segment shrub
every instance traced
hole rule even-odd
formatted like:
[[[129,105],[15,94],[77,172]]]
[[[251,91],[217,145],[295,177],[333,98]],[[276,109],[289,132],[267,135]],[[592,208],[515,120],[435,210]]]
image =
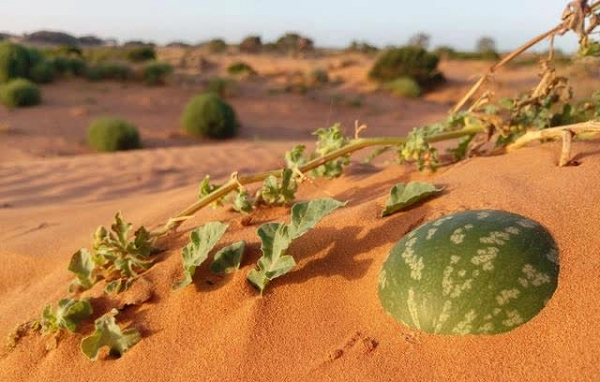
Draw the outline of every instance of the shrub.
[[[90,125],[88,129],[88,143],[91,148],[98,151],[110,152],[114,151],[134,149],[141,147],[140,137],[136,127],[131,123],[121,119],[109,117],[105,117],[94,120]]]
[[[131,49],[127,52],[126,57],[129,61],[136,62],[140,62],[152,60],[156,60],[156,55],[154,47],[150,46],[138,46],[140,47],[135,47]]]
[[[391,92],[395,95],[403,97],[411,98],[415,98],[421,96],[421,88],[417,82],[413,79],[409,77],[401,77],[386,84],[385,83],[385,88]]]
[[[261,50],[262,46],[262,42],[260,37],[258,36],[249,36],[245,38],[242,41],[239,46],[239,50],[242,52],[247,53],[257,53]]]
[[[81,57],[83,56],[83,52],[80,47],[73,45],[59,45],[54,51],[58,54],[56,55],[71,56]]]
[[[48,61],[51,62],[54,67],[55,72],[59,74],[65,74],[69,70],[69,66],[70,62],[68,58],[62,56],[58,56]]]
[[[370,78],[379,81],[388,82],[400,77],[410,77],[417,81],[421,86],[431,86],[443,80],[443,77],[437,69],[439,59],[437,55],[430,53],[421,47],[411,46],[397,48],[392,48],[383,53],[375,63],[369,73]]]
[[[315,69],[313,69],[309,74],[309,81],[311,85],[324,85],[328,83],[329,81],[329,76],[327,71],[323,69],[319,68]]]
[[[27,48],[28,59],[28,63],[29,69],[30,69],[45,61],[46,59],[45,55],[40,50],[33,48]]]
[[[17,107],[21,107],[37,105],[41,102],[41,95],[37,86],[28,80],[20,78],[12,80],[0,88],[0,101],[6,106],[10,108]]]
[[[87,64],[86,61],[80,58],[70,58],[68,61],[68,71],[72,74],[76,76],[80,76],[84,75],[87,68]]]
[[[109,62],[105,63],[100,63],[92,67],[87,68],[85,71],[85,76],[90,80],[95,81],[108,79],[111,80],[123,81],[127,80],[131,78],[133,73],[130,67],[126,65],[120,63],[114,62]]]
[[[232,75],[254,75],[258,73],[247,63],[241,61],[239,61],[232,63],[227,69],[228,73]]]
[[[29,78],[36,83],[42,84],[45,83],[49,83],[53,81],[55,77],[55,71],[54,67],[51,62],[46,61],[42,61],[30,69]]]
[[[221,53],[227,50],[227,43],[222,39],[213,39],[209,41],[208,41],[207,45],[210,53]]]
[[[215,93],[206,93],[195,97],[186,105],[182,117],[181,122],[186,132],[191,135],[201,137],[217,138],[221,139],[235,136],[239,126],[234,110],[229,104],[224,101]]]
[[[27,78],[30,65],[29,62],[29,53],[27,49],[20,45],[9,42],[0,43],[0,83],[5,83],[14,78],[20,77]]]
[[[211,92],[217,94],[221,97],[225,97],[232,96],[235,91],[235,82],[231,79],[220,77],[213,77],[208,80],[207,87],[208,92]]]
[[[165,83],[165,78],[173,72],[173,68],[170,64],[166,63],[158,62],[152,62],[147,64],[144,68],[143,74],[144,80],[147,85],[160,85]]]

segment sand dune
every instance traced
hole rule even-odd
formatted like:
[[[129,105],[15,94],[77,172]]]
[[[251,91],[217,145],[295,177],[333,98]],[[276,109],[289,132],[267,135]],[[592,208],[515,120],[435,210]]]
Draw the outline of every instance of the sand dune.
[[[198,380],[294,380],[333,381],[400,380],[413,381],[452,380],[592,381],[600,375],[597,358],[600,339],[599,262],[597,252],[600,242],[595,222],[600,218],[600,159],[596,141],[574,144],[579,167],[557,168],[558,144],[547,144],[496,157],[474,158],[431,175],[419,175],[400,165],[380,169],[356,164],[340,179],[302,185],[299,200],[331,195],[350,204],[328,217],[314,230],[294,243],[290,251],[299,263],[295,270],[275,281],[261,298],[244,279],[259,256],[259,242],[255,232],[262,222],[287,220],[288,210],[282,207],[257,212],[251,226],[243,226],[238,215],[226,210],[205,210],[181,227],[180,233],[162,242],[157,263],[135,287],[118,298],[133,299],[153,291],[148,302],[123,309],[118,321],[136,326],[144,339],[120,359],[90,363],[79,351],[79,340],[92,329],[87,322],[77,334],[63,336],[56,350],[45,351],[44,340],[37,335],[26,336],[13,351],[0,353],[0,381],[11,381]],[[71,276],[66,269],[71,253],[87,244],[96,225],[109,223],[115,211],[121,209],[128,220],[154,227],[195,199],[196,185],[188,181],[198,163],[196,181],[207,171],[223,176],[247,161],[247,150],[261,158],[252,162],[268,168],[277,162],[273,147],[249,143],[224,146],[151,150],[120,154],[82,157],[76,162],[58,160],[17,164],[1,169],[0,201],[16,207],[0,209],[0,255],[4,261],[0,271],[0,333],[7,333],[20,323],[38,316],[45,304],[65,296]],[[494,336],[440,337],[416,332],[394,321],[383,312],[376,296],[378,272],[392,245],[414,226],[449,212],[481,208],[503,209],[528,216],[546,225],[560,247],[561,274],[557,291],[547,307],[534,320],[508,333]],[[219,247],[244,238],[250,244],[240,271],[227,278],[212,276],[204,265],[196,273],[194,285],[173,293],[169,286],[181,275],[179,253],[189,230],[214,219],[231,224]],[[417,176],[446,187],[444,194],[412,210],[383,219],[378,216],[391,185]],[[96,318],[121,301],[102,296],[102,284],[90,290]]]

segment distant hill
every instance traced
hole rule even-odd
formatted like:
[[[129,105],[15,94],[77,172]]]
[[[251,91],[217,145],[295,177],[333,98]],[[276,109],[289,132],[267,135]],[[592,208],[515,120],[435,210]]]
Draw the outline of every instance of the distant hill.
[[[67,33],[58,31],[49,31],[43,30],[41,31],[37,31],[30,34],[25,34],[21,40],[24,44],[41,45],[75,45],[94,46],[103,45],[107,42],[104,40],[92,35],[83,36],[79,38]]]

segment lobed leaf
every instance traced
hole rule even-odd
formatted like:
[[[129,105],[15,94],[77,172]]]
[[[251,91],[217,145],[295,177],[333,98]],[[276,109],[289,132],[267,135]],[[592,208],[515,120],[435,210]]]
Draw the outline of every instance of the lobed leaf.
[[[307,161],[304,155],[306,149],[306,145],[296,145],[289,151],[285,155],[285,159],[286,167],[290,169],[297,169],[305,164]]]
[[[210,267],[211,274],[227,274],[235,271],[239,269],[245,249],[246,243],[245,241],[240,241],[218,251],[215,255]]]
[[[54,310],[50,304],[46,306],[42,314],[40,322],[42,334],[53,333],[63,330],[67,330],[71,332],[75,332],[80,322],[88,318],[92,315],[93,311],[88,299],[79,300],[73,299],[61,299],[56,310]]]
[[[440,193],[444,188],[437,188],[432,184],[425,182],[420,182],[414,181],[407,184],[400,183],[392,187],[390,191],[390,195],[385,208],[381,216],[387,216],[393,214],[409,207],[433,195]]]
[[[219,222],[210,222],[201,227],[197,228],[190,233],[190,241],[183,249],[181,254],[184,273],[184,279],[171,287],[174,289],[180,289],[192,283],[192,279],[195,273],[196,268],[202,264],[207,258],[209,253],[218,242],[229,226]]]
[[[324,217],[336,209],[346,204],[330,198],[295,204],[292,208],[292,222],[288,225],[281,223],[268,223],[261,226],[258,230],[258,234],[261,240],[261,249],[262,255],[257,262],[258,268],[250,271],[247,277],[250,283],[262,293],[270,281],[287,273],[295,267],[296,263],[293,257],[286,254],[287,249],[293,240],[301,236],[311,229]]]
[[[207,196],[215,191],[221,187],[220,185],[212,184],[210,182],[210,175],[206,175],[200,184],[199,189],[198,198],[201,199]],[[223,206],[223,204],[225,197],[223,196],[210,204],[213,208],[217,208]]]
[[[258,193],[259,199],[269,205],[282,205],[294,200],[297,188],[297,184],[294,178],[294,173],[292,169],[285,169],[279,182],[276,176],[271,176],[267,177]]]
[[[236,211],[242,213],[249,213],[253,211],[253,207],[251,199],[248,197],[248,193],[245,189],[241,189],[237,194],[234,199],[232,204],[232,208]]]
[[[141,334],[134,328],[130,328],[123,330],[116,323],[115,316],[119,313],[115,308],[99,318],[95,322],[95,330],[93,334],[83,339],[81,343],[81,350],[89,359],[93,361],[97,360],[100,351],[104,346],[108,347],[111,355],[122,356],[124,353],[141,340]]]
[[[98,278],[95,272],[96,268],[96,265],[88,249],[82,248],[73,255],[67,269],[75,274],[76,278],[71,284],[68,291],[73,292],[79,288],[86,290],[92,287],[97,282]]]

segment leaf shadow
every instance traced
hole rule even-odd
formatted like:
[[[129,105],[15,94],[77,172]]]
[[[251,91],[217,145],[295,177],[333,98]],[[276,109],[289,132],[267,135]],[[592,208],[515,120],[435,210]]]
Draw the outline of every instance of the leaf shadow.
[[[363,277],[373,262],[373,256],[367,256],[364,260],[359,257],[381,247],[398,241],[407,233],[421,224],[429,214],[430,208],[425,205],[415,209],[386,217],[383,224],[363,235],[364,228],[357,226],[351,226],[340,229],[328,228],[316,229],[300,238],[293,244],[288,253],[295,258],[297,262],[310,257],[315,253],[327,250],[327,254],[322,257],[310,260],[301,267],[279,279],[274,280],[270,286],[271,289],[285,284],[299,284],[318,277],[342,276],[347,280],[355,280]],[[310,254],[302,254],[298,250],[303,247],[312,249]],[[380,256],[388,256],[386,251]]]

